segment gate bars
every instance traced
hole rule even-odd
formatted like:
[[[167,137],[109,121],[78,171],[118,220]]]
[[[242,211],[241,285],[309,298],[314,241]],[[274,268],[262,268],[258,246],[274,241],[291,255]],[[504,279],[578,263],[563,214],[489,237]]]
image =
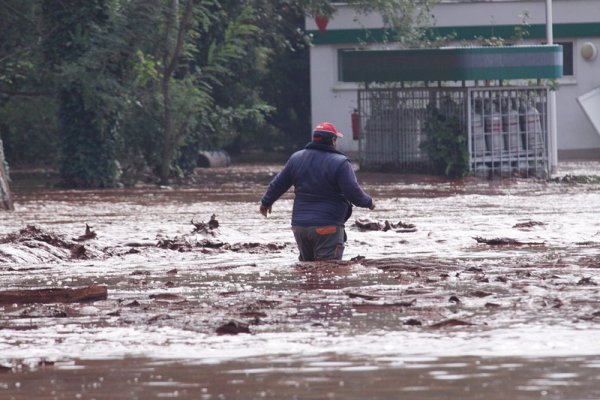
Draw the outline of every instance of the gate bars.
[[[362,89],[358,91],[358,107],[361,125],[359,144],[360,167],[369,170],[391,170],[405,172],[429,172],[431,164],[421,145],[427,136],[428,119],[435,115],[455,121],[456,135],[467,135],[470,172],[480,176],[517,176],[546,178],[549,174],[548,151],[548,89],[544,87],[423,87]]]

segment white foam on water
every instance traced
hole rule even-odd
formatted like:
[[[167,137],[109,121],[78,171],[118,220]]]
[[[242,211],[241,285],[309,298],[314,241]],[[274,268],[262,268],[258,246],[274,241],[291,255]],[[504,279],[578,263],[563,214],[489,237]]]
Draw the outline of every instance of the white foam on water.
[[[540,324],[461,334],[420,332],[375,332],[371,334],[330,336],[327,332],[290,332],[251,334],[241,334],[234,336],[217,336],[202,334],[192,334],[188,331],[173,328],[129,327],[84,328],[68,325],[58,325],[31,331],[12,332],[8,330],[0,330],[0,364],[10,363],[10,360],[45,360],[54,361],[71,358],[90,359],[103,359],[133,357],[146,357],[216,362],[254,357],[270,357],[283,356],[303,359],[313,356],[332,354],[398,363],[419,360],[426,362],[435,358],[461,356],[498,357],[549,357],[588,356],[600,354],[600,342],[596,339],[600,333],[600,328],[579,329],[572,326],[548,326]],[[340,368],[338,364],[318,363],[312,367],[317,369]]]

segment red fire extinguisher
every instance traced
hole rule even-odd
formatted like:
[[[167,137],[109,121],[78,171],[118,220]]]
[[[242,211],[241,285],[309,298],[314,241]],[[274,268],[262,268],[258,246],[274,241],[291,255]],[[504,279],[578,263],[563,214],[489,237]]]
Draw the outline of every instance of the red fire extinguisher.
[[[353,109],[355,110],[351,113],[351,117],[352,131],[353,140],[359,140],[361,132],[360,133],[361,128],[360,123],[360,115],[358,111],[358,109]]]

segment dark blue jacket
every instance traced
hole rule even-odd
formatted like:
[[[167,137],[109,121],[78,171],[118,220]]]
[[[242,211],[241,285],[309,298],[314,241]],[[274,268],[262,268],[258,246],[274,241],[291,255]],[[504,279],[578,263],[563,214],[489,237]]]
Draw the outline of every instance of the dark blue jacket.
[[[351,211],[351,203],[357,206],[366,208],[372,206],[372,198],[362,190],[357,181],[356,176],[347,157],[342,153],[337,151],[334,147],[311,142],[306,148],[297,152],[292,155],[281,172],[273,179],[261,201],[263,205],[270,207],[278,199],[293,185],[295,196],[292,217],[292,226],[314,226],[343,225]]]

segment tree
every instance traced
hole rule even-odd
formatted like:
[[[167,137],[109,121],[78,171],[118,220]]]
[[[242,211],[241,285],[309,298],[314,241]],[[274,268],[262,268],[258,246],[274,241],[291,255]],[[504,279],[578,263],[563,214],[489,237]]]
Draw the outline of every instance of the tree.
[[[180,58],[184,49],[184,44],[191,21],[194,8],[194,4],[193,0],[188,0],[182,15],[179,17],[179,0],[171,0],[165,30],[165,43],[173,42],[172,37],[174,34],[176,38],[174,46],[164,46],[163,59],[163,67],[161,71],[161,82],[163,109],[163,139],[164,137],[163,149],[160,167],[160,173],[161,183],[168,183],[173,158],[178,140],[178,136],[173,125],[173,100],[171,91],[173,75],[178,64]]]
[[[303,28],[305,16],[332,16],[337,8],[336,4],[326,0],[252,0],[250,3],[260,17],[256,22],[263,33],[259,39],[261,45],[269,49],[266,70],[259,82],[259,87],[265,100],[270,104],[275,106],[275,110],[267,115],[267,124],[257,130],[260,136],[246,134],[237,137],[236,144],[238,148],[250,145],[263,142],[267,146],[282,146],[289,152],[305,142],[311,127],[310,114],[309,54],[310,38]],[[419,2],[404,0],[351,0],[347,2],[353,5],[362,13],[379,12],[383,17],[387,33],[387,40],[400,42],[407,46],[422,45],[426,40],[424,27],[428,26],[430,14],[429,10],[434,1],[426,0]]]
[[[36,162],[40,166],[54,163],[56,159],[56,151],[57,133],[55,120],[56,106],[49,83],[48,75],[40,53],[40,42],[39,1],[1,0],[0,5],[0,136],[3,140],[6,157],[10,163],[16,165]]]
[[[39,89],[40,78],[35,73],[36,67],[39,60],[37,56],[38,49],[39,25],[37,20],[38,4],[32,1],[2,0],[0,4],[0,96],[4,101],[10,96],[30,96],[47,95],[48,93]]]
[[[42,52],[54,75],[57,87],[59,108],[58,115],[60,130],[60,152],[59,169],[63,184],[69,187],[112,187],[118,183],[118,170],[116,161],[115,146],[117,138],[118,112],[114,102],[118,95],[111,91],[118,74],[118,64],[111,58],[99,57],[110,52],[107,41],[103,39],[110,27],[108,0],[74,0],[57,4],[52,0],[42,0],[43,45]]]
[[[0,140],[0,209],[9,210],[14,210],[9,186],[8,166],[5,160],[2,140]]]
[[[136,56],[134,62],[134,84],[132,88],[132,106],[129,110],[131,121],[142,121],[144,115],[151,116],[158,124],[152,134],[156,142],[161,144],[159,158],[155,145],[142,149],[143,144],[139,142],[133,144],[144,152],[144,156],[150,164],[155,164],[162,183],[167,183],[180,162],[195,163],[198,148],[223,145],[235,135],[227,133],[241,120],[261,120],[261,115],[270,109],[257,97],[243,96],[231,101],[230,94],[240,90],[239,78],[249,65],[248,60],[255,57],[254,39],[259,30],[253,23],[254,13],[249,6],[225,8],[217,1],[205,1],[197,3],[188,0],[182,10],[180,4],[174,1],[150,10],[145,2],[131,2],[127,13],[138,21],[131,43],[135,43],[131,50]],[[152,30],[148,24],[159,28]],[[158,109],[161,117],[156,118]]]
[[[274,106],[274,110],[266,118],[267,123],[257,130],[257,135],[246,135],[238,137],[237,146],[249,147],[258,143],[268,149],[283,148],[287,153],[306,143],[307,133],[311,130],[310,110],[309,55],[310,39],[303,28],[306,11],[304,5],[297,1],[256,0],[253,5],[260,17],[257,23],[263,33],[260,38],[263,46],[267,49],[265,71],[258,79],[258,86],[265,101]]]
[[[156,157],[156,151],[146,144],[137,143],[144,150],[146,160],[157,165],[161,182],[165,184],[176,170],[194,167],[198,148],[220,147],[234,140],[238,148],[254,143],[264,143],[268,146],[282,144],[292,148],[305,141],[306,135],[310,130],[310,106],[308,55],[309,38],[302,28],[305,15],[335,11],[330,2],[322,0],[249,0],[242,2],[230,0],[215,0],[198,3],[172,1],[147,8],[147,2],[130,2],[140,15],[148,15],[154,29],[149,29],[142,18],[135,43],[141,44],[131,52],[137,54],[137,83],[131,120],[148,128],[148,118],[159,123],[159,129],[153,133],[151,142],[162,144],[160,157]],[[400,34],[406,34],[416,13],[416,6],[410,1],[381,0],[367,3],[354,1],[362,12],[380,11],[391,29],[402,23]],[[156,107],[161,109],[161,118],[157,119]]]
[[[235,145],[239,148],[250,146],[292,149],[303,143],[310,129],[309,54],[310,38],[303,28],[305,15],[332,15],[337,4],[326,0],[30,0],[0,0],[0,134],[4,137],[8,158],[53,161],[58,152],[58,168],[65,184],[74,187],[105,187],[117,185],[119,178],[118,159],[124,170],[146,169],[165,183],[174,176],[195,166],[198,150]],[[405,0],[349,0],[362,12],[380,11],[389,30],[388,39],[404,41],[417,36],[420,17],[425,15],[431,0],[416,2]]]

